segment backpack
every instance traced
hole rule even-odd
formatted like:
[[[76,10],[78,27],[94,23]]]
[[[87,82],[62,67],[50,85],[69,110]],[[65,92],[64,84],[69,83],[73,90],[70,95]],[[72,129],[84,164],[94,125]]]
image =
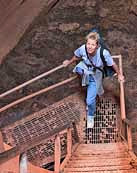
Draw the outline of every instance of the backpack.
[[[110,52],[108,47],[107,47],[101,34],[98,28],[93,28],[89,31],[92,32],[97,32],[99,35],[99,43],[101,47],[100,52],[100,56],[104,66],[103,69],[103,78],[106,77],[112,77],[116,72],[113,68],[112,66],[108,66],[106,61],[105,60],[103,53],[104,48],[105,49],[109,51]],[[99,70],[102,71],[102,69]]]

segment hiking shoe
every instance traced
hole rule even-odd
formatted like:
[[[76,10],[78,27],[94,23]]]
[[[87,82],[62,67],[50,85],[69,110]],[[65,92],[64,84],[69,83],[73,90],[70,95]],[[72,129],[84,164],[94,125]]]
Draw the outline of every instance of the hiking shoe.
[[[93,128],[94,126],[94,117],[89,116],[91,117],[89,117],[88,115],[87,120],[87,128]]]

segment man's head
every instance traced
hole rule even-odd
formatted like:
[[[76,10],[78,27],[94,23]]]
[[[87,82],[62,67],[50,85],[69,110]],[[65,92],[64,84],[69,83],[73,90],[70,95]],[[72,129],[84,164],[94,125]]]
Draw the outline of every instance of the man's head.
[[[96,51],[97,47],[98,49],[99,41],[99,34],[95,32],[93,32],[89,33],[86,37],[86,42],[87,52],[92,55],[94,55]]]

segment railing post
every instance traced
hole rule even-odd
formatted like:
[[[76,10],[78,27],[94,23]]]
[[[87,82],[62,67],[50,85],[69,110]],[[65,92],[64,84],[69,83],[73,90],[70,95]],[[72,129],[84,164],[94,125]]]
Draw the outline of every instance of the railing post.
[[[67,131],[67,154],[70,158],[72,151],[72,135],[71,128],[68,128]]]
[[[20,156],[19,161],[19,173],[28,173],[28,166],[27,161],[28,163],[27,158],[27,154],[26,153],[22,153]]]
[[[124,85],[123,81],[120,81],[120,104],[121,116],[122,120],[126,118],[125,107],[125,103],[124,90]],[[120,72],[123,76],[122,63],[122,58],[120,55],[119,62],[119,66]]]
[[[60,169],[60,163],[61,155],[61,151],[60,138],[59,133],[55,138],[55,151],[54,155],[55,159],[54,157],[55,162],[54,169],[54,173],[59,173]]]
[[[75,122],[72,123],[73,125],[74,132],[75,136],[74,134],[76,142],[80,142],[80,139],[79,138],[77,129],[76,124]]]
[[[134,149],[132,147],[132,136],[131,129],[130,125],[127,125],[127,131],[128,145],[128,149],[130,150]]]
[[[0,153],[4,151],[5,150],[4,147],[3,137],[1,131],[0,132]]]

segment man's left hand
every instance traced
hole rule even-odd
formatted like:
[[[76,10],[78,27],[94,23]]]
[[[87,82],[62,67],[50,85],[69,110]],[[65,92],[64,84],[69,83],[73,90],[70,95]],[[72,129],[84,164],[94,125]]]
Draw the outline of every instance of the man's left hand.
[[[120,74],[118,76],[118,81],[120,82],[124,82],[125,80],[124,76]]]

